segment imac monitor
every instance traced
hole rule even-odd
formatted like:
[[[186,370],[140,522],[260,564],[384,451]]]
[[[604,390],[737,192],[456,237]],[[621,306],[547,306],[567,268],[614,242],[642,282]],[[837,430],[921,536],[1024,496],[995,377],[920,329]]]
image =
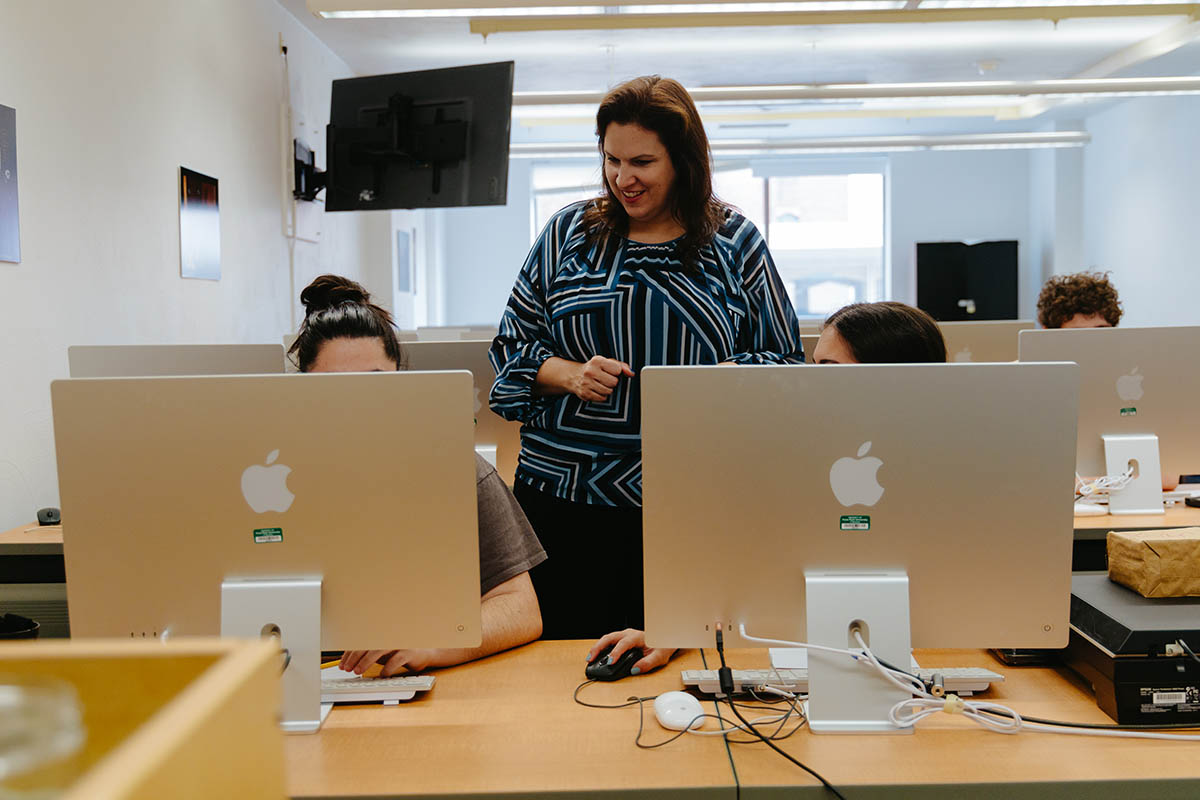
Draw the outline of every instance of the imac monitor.
[[[312,667],[312,690],[317,691],[319,650],[478,646],[481,636],[478,550],[470,375],[465,372],[56,380],[51,386],[60,488],[64,512],[64,556],[73,636],[130,638],[229,634],[230,585],[243,597],[248,583],[282,587],[318,581],[312,619],[298,621],[296,629],[312,626],[311,663],[289,639],[293,631],[281,623],[282,639],[301,668],[285,672],[285,703],[288,675]]]
[[[1077,370],[1073,364],[928,364],[646,368],[642,373],[642,409],[646,639],[651,647],[713,647],[715,623],[722,623],[728,647],[756,646],[737,633],[743,623],[750,637],[852,646],[849,621],[865,620],[868,644],[891,663],[907,663],[910,648],[1063,647],[1067,643],[1072,549],[1072,502]],[[873,675],[875,683],[827,694],[856,697],[887,685]],[[808,653],[810,686],[815,700],[818,693],[817,653]]]
[[[501,205],[506,203],[514,62],[507,62],[335,80],[332,85],[330,121],[327,131],[326,211]]]
[[[1162,487],[1174,487],[1182,475],[1200,472],[1200,419],[1197,415],[1197,399],[1200,395],[1200,374],[1191,366],[1200,350],[1200,326],[1174,327],[1067,329],[1022,331],[1019,336],[1020,361],[1075,361],[1080,367],[1080,397],[1076,469],[1084,478],[1109,474],[1103,436],[1156,436]]]
[[[489,339],[485,341],[429,341],[407,342],[401,345],[408,369],[424,371],[455,370],[470,370],[474,381],[473,403],[475,426],[474,430],[476,447],[486,459],[488,450],[495,454],[489,459],[496,467],[502,479],[511,486],[513,482],[520,448],[520,423],[503,419],[489,408],[488,399],[496,374],[488,359],[488,353],[492,343]]]
[[[1018,360],[1018,335],[1020,331],[1036,329],[1036,323],[1030,320],[1008,321],[975,321],[941,322],[939,326],[946,345],[947,361],[960,363],[1009,362]]]
[[[218,345],[125,345],[103,346],[77,345],[68,347],[69,374],[71,378],[94,378],[265,374],[284,372],[284,352],[281,345],[263,344],[222,344]]]

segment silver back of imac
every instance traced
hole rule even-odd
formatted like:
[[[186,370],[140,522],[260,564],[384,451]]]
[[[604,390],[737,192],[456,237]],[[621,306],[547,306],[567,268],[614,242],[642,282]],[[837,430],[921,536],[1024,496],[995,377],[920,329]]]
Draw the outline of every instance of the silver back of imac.
[[[1036,329],[1036,323],[1031,320],[985,321],[938,322],[946,345],[948,362],[956,363],[971,362],[976,363],[1017,361],[1018,356],[1018,336],[1020,331]]]
[[[1077,368],[1070,364],[932,364],[863,366],[661,367],[642,371],[642,407],[646,637],[651,646],[712,647],[714,623],[723,622],[728,646],[750,646],[736,634],[739,622],[754,636],[806,642],[805,572],[900,571],[908,574],[913,647],[1060,647],[1066,645],[1069,604]]]
[[[496,469],[507,484],[512,485],[520,449],[520,423],[503,419],[489,408],[488,399],[496,374],[487,357],[492,339],[482,340],[405,342],[402,347],[409,369],[426,371],[445,370],[469,370],[474,380],[473,402],[475,425],[475,445],[496,447]]]
[[[78,636],[216,635],[221,632],[222,582],[233,579],[278,579],[309,575],[321,578],[321,648],[326,649],[474,646],[480,642],[479,574],[470,374],[457,372],[296,375],[55,381],[51,386],[64,524],[64,551],[72,633]]]
[[[198,344],[194,345],[120,345],[104,346],[78,345],[68,347],[69,376],[74,378],[154,377],[159,376],[272,374],[284,372],[284,348],[277,344]]]
[[[1197,413],[1197,399],[1200,395],[1200,373],[1193,367],[1200,352],[1200,326],[1173,327],[1069,329],[1025,331],[1020,334],[1020,361],[1075,361],[1080,367],[1080,392],[1076,469],[1086,478],[1106,474],[1106,459],[1102,435],[1156,434],[1163,485],[1175,485],[1180,475],[1200,472],[1200,417]]]

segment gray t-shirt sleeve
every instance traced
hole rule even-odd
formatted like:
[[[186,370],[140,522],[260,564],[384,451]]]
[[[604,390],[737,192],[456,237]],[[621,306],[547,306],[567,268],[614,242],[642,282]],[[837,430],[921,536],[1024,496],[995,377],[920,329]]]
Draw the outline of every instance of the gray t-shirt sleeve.
[[[546,559],[546,554],[516,499],[491,465],[476,454],[478,524],[481,596],[502,583],[532,568]]]

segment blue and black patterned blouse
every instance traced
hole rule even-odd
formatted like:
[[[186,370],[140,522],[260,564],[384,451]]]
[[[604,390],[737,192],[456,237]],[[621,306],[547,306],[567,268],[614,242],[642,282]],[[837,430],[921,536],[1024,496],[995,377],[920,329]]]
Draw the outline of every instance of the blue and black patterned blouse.
[[[489,355],[497,374],[490,396],[491,409],[507,419],[523,421],[517,481],[567,501],[627,507],[641,507],[640,385],[638,379],[623,377],[606,402],[587,402],[571,394],[548,396],[534,394],[535,377],[544,360],[555,356],[582,363],[599,354],[628,363],[636,374],[645,366],[721,363],[772,364],[803,362],[798,322],[761,234],[749,220],[732,210],[711,243],[700,251],[701,275],[684,273],[675,242],[645,245],[615,235],[587,244],[581,222],[587,200],[561,209],[550,221],[532,249],[518,277]]]

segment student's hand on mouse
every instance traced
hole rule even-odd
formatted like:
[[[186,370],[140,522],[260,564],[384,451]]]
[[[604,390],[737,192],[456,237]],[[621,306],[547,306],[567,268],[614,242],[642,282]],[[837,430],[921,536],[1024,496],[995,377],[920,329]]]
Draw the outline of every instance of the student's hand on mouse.
[[[613,649],[609,654],[609,663],[614,663],[627,651],[632,648],[640,648],[643,652],[643,657],[632,666],[631,674],[643,674],[666,665],[675,652],[675,649],[653,648],[646,648],[644,631],[635,629],[626,629],[601,636],[588,652],[587,661],[591,662],[603,650],[611,644]]]
[[[586,362],[579,364],[576,372],[568,382],[567,389],[582,400],[596,402],[606,401],[619,382],[620,376],[633,377],[634,373],[628,364],[618,360],[597,355]]]
[[[343,670],[361,675],[375,662],[383,665],[379,677],[387,677],[407,671],[416,673],[425,670],[432,663],[435,651],[427,649],[414,649],[398,650],[365,650],[345,651],[338,666]]]

